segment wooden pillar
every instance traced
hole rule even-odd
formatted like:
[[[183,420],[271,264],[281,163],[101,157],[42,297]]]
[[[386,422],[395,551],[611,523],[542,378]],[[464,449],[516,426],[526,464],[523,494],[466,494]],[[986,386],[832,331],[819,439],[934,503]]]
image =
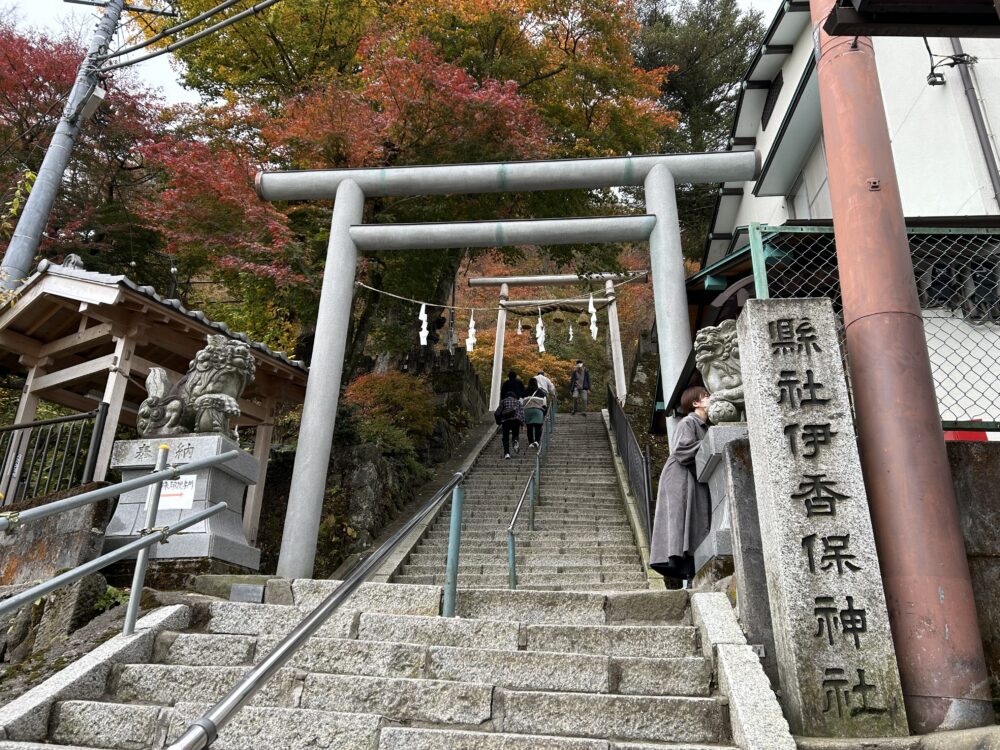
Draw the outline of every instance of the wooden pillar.
[[[108,377],[102,399],[109,407],[103,432],[101,436],[93,481],[103,481],[106,477],[114,440],[118,425],[132,363],[132,358],[135,348],[135,339],[131,332],[121,336],[115,336],[114,363],[108,372]]]
[[[262,507],[263,493],[266,481],[270,448],[272,440],[275,410],[275,399],[271,397],[265,401],[265,417],[264,422],[258,425],[256,430],[253,455],[258,462],[258,472],[256,484],[248,487],[243,515],[243,523],[244,533],[249,544],[255,545]]]
[[[22,424],[33,421],[37,411],[39,398],[32,390],[35,380],[45,374],[45,369],[51,362],[50,358],[40,359],[24,355],[19,358],[19,363],[29,368],[14,420],[14,424]],[[22,466],[30,436],[29,431],[19,431],[12,438],[3,460],[2,473],[0,473],[0,495],[12,502],[17,490],[17,479],[18,469]],[[0,498],[0,505],[5,501]]]

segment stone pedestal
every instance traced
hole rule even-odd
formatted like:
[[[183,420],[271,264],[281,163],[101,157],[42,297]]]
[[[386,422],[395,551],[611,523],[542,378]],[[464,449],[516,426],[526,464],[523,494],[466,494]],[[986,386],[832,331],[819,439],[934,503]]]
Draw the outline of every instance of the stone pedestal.
[[[721,459],[726,446],[730,441],[748,438],[746,423],[731,423],[713,426],[709,428],[696,456],[695,462],[698,481],[708,484],[711,496],[711,528],[694,553],[695,585],[711,584],[733,572],[733,546],[730,517],[729,494]]]
[[[155,526],[174,525],[181,519],[215,504],[226,503],[227,510],[170,537],[168,543],[151,547],[151,559],[160,561],[199,558],[216,560],[250,570],[259,570],[260,551],[247,543],[243,530],[242,509],[247,485],[255,483],[258,472],[258,461],[244,451],[235,460],[195,472],[194,498],[190,509],[159,509]],[[183,475],[183,464],[238,449],[239,445],[230,439],[217,434],[194,434],[165,438],[151,438],[115,442],[110,466],[121,470],[123,481],[149,474],[154,467],[158,448],[161,444],[169,445],[168,465],[180,467]],[[106,533],[105,551],[113,550],[137,538],[145,522],[145,504],[149,488],[141,488],[122,495]]]
[[[732,535],[734,575],[737,598],[737,615],[748,643],[758,649],[762,665],[774,689],[780,688],[765,569],[749,439],[731,440],[725,447],[720,471],[724,474]]]
[[[783,706],[793,733],[806,736],[847,737],[907,736],[907,723],[838,340],[836,319],[829,299],[749,300],[737,324],[762,544]]]

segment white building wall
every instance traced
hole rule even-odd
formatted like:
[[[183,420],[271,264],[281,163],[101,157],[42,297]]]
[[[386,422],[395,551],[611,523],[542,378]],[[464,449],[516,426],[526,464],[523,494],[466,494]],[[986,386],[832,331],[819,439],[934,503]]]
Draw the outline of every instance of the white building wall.
[[[950,216],[999,214],[1000,206],[995,198],[959,72],[954,68],[937,68],[945,75],[946,85],[931,86],[925,81],[931,67],[923,39],[879,37],[873,40],[904,212],[908,216]],[[993,113],[993,120],[1000,119],[1000,60],[984,59],[974,67],[979,83],[990,82],[984,93],[984,109]],[[975,49],[984,57],[1000,58],[1000,40],[969,41],[967,53]],[[942,55],[954,53],[949,39],[936,38],[928,40],[933,52]]]

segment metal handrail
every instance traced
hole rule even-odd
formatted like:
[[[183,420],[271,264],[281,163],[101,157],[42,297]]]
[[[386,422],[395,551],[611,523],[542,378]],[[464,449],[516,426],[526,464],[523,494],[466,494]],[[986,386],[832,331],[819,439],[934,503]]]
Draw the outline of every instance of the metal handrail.
[[[152,545],[165,542],[167,538],[226,509],[226,503],[220,503],[211,507],[193,514],[179,521],[175,525],[154,529],[149,529],[146,535],[129,543],[110,553],[103,555],[7,599],[0,603],[0,618],[65,585],[69,584]],[[141,592],[132,591],[129,598],[141,596]]]
[[[142,488],[165,480],[176,479],[183,473],[188,473],[227,462],[237,457],[242,452],[235,449],[219,455],[197,460],[105,487],[94,490],[23,511],[13,511],[0,513],[0,531],[11,529],[28,522],[87,505],[136,489]]]
[[[27,428],[51,425],[74,421],[78,421],[97,416],[99,408],[86,412],[30,422],[18,423],[0,427],[0,433]]]
[[[525,499],[530,493],[531,501],[529,505],[529,530],[534,531],[534,524],[535,508],[539,493],[541,473],[541,460],[547,453],[551,433],[554,428],[555,404],[553,403],[546,415],[541,444],[535,458],[535,466],[528,478],[507,530],[509,588],[515,591],[517,587],[516,562],[516,540],[514,529]]]
[[[346,576],[342,583],[296,626],[270,653],[218,702],[199,719],[192,723],[183,734],[169,746],[166,750],[203,750],[214,742],[219,732],[232,718],[296,652],[354,592],[381,563],[393,552],[395,548],[437,505],[447,492],[451,491],[463,481],[464,474],[459,472],[427,502],[425,506],[388,540],[360,563]]]

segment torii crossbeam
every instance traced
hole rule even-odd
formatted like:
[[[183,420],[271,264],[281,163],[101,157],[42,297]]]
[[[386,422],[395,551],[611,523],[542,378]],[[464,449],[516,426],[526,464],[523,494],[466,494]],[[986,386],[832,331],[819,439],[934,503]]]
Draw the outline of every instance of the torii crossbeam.
[[[662,382],[675,382],[692,346],[686,303],[685,276],[674,184],[741,182],[755,178],[760,169],[760,155],[755,151],[728,152],[454,165],[261,173],[257,178],[257,191],[265,200],[335,200],[309,380],[305,399],[277,573],[286,578],[309,578],[312,573],[346,348],[358,251],[649,241]],[[647,215],[507,221],[457,222],[402,225],[363,225],[363,209],[365,197],[612,188],[625,186],[644,187]]]
[[[625,379],[620,330],[617,312],[617,296],[615,290],[615,281],[648,280],[648,272],[644,270],[621,273],[601,273],[582,276],[574,274],[470,278],[468,284],[473,287],[500,286],[500,297],[494,351],[489,407],[492,411],[499,405],[505,342],[506,313],[509,308],[542,307],[554,304],[583,306],[589,304],[590,299],[509,300],[509,286],[542,286],[575,285],[591,281],[604,281],[604,298],[593,298],[594,305],[608,308],[609,339],[611,344],[614,379],[618,401],[623,402],[628,390]]]

